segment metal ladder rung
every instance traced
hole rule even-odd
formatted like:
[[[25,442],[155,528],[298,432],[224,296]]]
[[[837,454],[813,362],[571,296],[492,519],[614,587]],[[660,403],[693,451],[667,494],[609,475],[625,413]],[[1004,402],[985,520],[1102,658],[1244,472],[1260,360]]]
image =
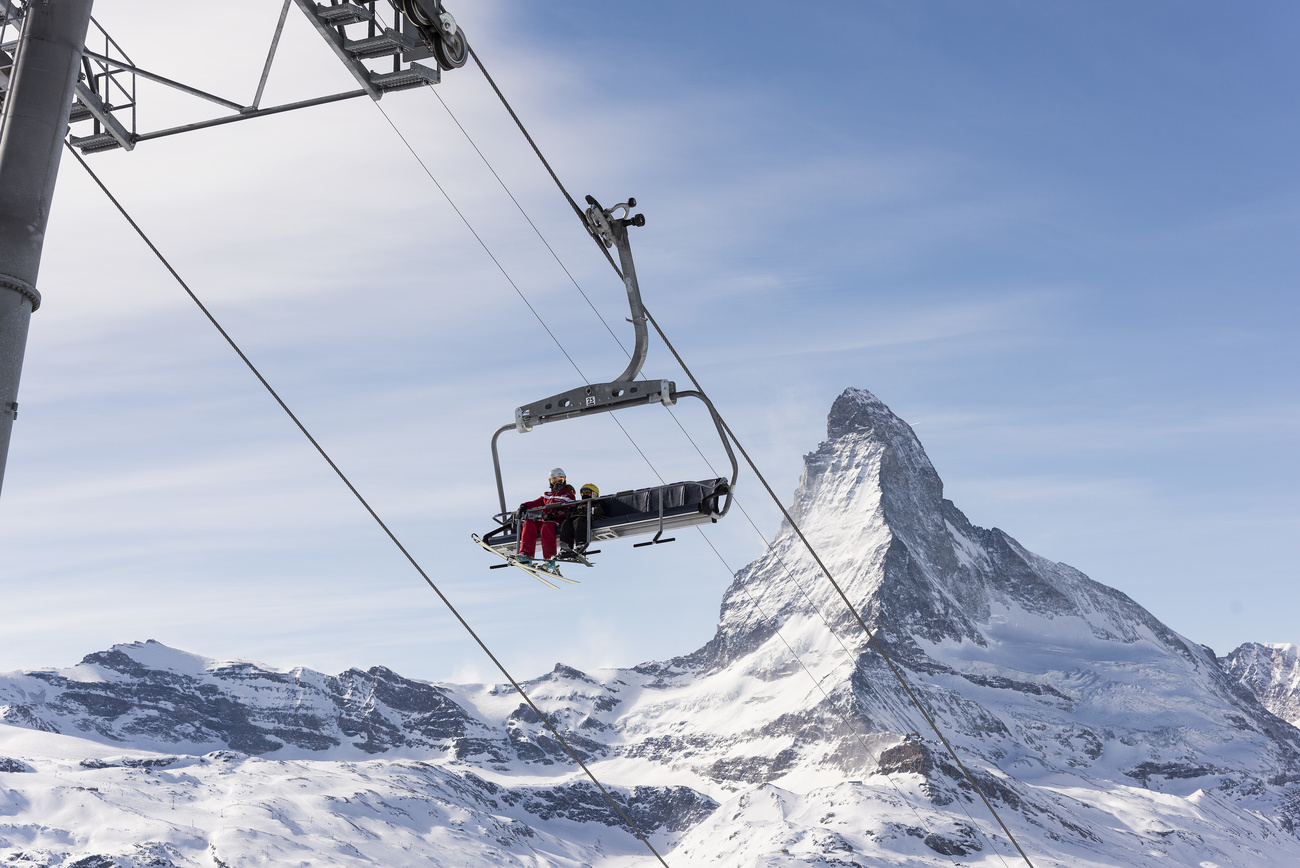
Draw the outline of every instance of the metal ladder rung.
[[[371,74],[371,81],[376,87],[385,92],[400,90],[440,83],[441,73],[438,68],[431,68],[415,63],[411,63],[409,68],[393,72],[381,74]]]
[[[93,118],[93,114],[87,106],[79,100],[75,100],[71,107],[68,121],[70,124],[88,120]]]
[[[405,36],[396,30],[386,29],[383,33],[375,36],[356,40],[346,40],[343,46],[345,51],[357,60],[391,55],[403,51],[411,51],[425,47],[422,43]]]
[[[316,13],[321,20],[332,26],[345,26],[351,24],[375,20],[369,8],[347,3],[336,5],[329,5],[316,3]]]
[[[111,133],[105,132],[95,135],[80,137],[74,137],[70,139],[71,144],[85,154],[118,148],[122,146]]]

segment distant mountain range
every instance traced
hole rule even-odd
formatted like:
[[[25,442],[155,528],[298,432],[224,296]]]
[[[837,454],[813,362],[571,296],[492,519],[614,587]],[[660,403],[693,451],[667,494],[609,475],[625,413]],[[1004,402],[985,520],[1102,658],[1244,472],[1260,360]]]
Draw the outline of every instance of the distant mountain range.
[[[1174,633],[1124,594],[1028,551],[1001,530],[974,527],[950,501],[913,430],[867,391],[849,388],[832,405],[827,440],[809,455],[790,511],[1035,866],[1295,866],[1300,853],[1300,667],[1295,646],[1246,644],[1225,658]],[[0,864],[70,868],[300,864],[343,866],[658,865],[511,687],[498,685],[427,684],[380,667],[333,676],[200,657],[150,641],[92,654],[75,667],[0,675]],[[723,597],[717,634],[705,647],[672,660],[588,673],[561,665],[525,687],[671,866],[928,866],[1025,864],[792,530],[785,525],[768,551],[738,573]]]
[[[1300,727],[1300,647],[1293,644],[1275,644],[1245,643],[1220,661],[1226,671],[1249,689],[1270,712],[1295,726]]]

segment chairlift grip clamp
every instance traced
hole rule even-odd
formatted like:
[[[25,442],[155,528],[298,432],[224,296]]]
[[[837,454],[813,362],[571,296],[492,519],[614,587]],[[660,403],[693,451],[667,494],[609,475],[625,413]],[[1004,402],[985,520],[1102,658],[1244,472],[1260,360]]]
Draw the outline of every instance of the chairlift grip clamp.
[[[636,207],[636,199],[633,197],[606,210],[592,195],[587,195],[585,199],[589,206],[585,213],[585,219],[589,233],[606,248],[612,248],[615,244],[615,225],[621,228],[629,226],[645,226],[644,214],[631,214],[631,210]],[[621,210],[621,216],[614,215]]]

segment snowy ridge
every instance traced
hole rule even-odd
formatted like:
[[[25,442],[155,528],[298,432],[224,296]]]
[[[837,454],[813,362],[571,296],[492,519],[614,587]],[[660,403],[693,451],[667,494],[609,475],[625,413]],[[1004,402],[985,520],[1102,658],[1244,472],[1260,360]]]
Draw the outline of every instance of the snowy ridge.
[[[1220,661],[1226,671],[1248,688],[1270,712],[1300,728],[1300,646],[1292,644],[1245,643]]]
[[[951,502],[914,432],[868,391],[848,389],[830,409],[827,440],[808,456],[791,512],[1038,866],[1293,865],[1300,861],[1300,731],[1275,717],[1210,651],[1179,636],[1123,594],[1030,552],[1002,531],[974,527]],[[0,675],[0,840],[0,859],[26,865],[226,865],[293,861],[337,865],[646,865],[654,863],[512,690],[500,685],[429,685],[380,668],[334,675],[201,659],[151,642],[92,654],[75,668]],[[717,635],[702,649],[669,661],[586,674],[562,665],[526,684],[530,692],[672,865],[1014,865],[1015,853],[788,526],[769,551],[739,572],[723,598]],[[1257,657],[1253,672],[1277,676],[1277,658]]]
[[[248,661],[214,661],[167,647],[150,640],[87,656],[79,665],[66,669],[13,674],[0,683],[0,721],[55,732],[65,732],[143,748],[200,754],[220,748],[253,754],[309,755],[340,759],[358,759],[395,749],[413,757],[467,748],[486,729],[447,696],[447,689],[404,679],[387,669],[353,670],[333,677],[302,668],[279,672]]]

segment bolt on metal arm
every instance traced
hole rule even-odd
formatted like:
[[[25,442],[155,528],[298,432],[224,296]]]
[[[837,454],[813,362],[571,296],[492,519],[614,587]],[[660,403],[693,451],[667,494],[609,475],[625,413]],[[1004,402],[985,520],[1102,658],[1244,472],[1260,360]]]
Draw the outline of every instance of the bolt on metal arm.
[[[602,208],[595,198],[589,195],[585,198],[590,207],[586,211],[588,230],[605,247],[616,247],[618,251],[635,334],[635,345],[628,367],[614,382],[633,381],[641,371],[648,353],[648,332],[646,324],[646,316],[639,289],[627,231],[627,226],[645,226],[644,214],[631,215],[631,209],[636,207],[636,199],[632,198],[607,210]],[[622,216],[615,216],[621,210]]]
[[[592,196],[587,196],[588,207],[585,217],[589,232],[605,247],[618,247],[635,336],[635,345],[627,368],[613,382],[593,383],[516,408],[516,428],[523,434],[539,424],[650,403],[661,403],[671,407],[675,402],[675,384],[667,380],[636,380],[648,355],[647,315],[642,302],[626,228],[645,225],[643,214],[630,215],[637,202],[634,198],[605,210]]]

